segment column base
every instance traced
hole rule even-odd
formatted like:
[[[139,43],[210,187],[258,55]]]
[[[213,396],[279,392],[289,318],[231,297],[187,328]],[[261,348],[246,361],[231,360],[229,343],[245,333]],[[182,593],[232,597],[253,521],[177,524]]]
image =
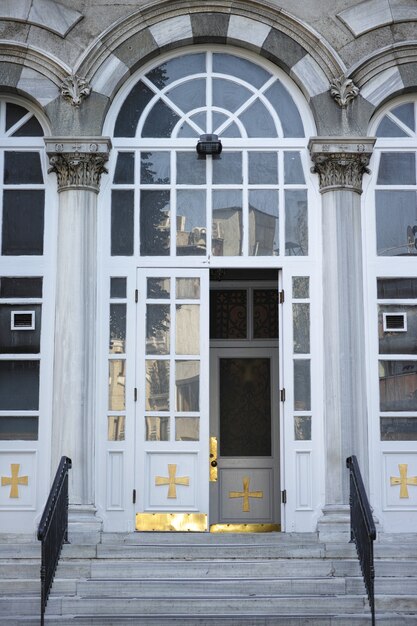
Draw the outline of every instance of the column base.
[[[96,508],[92,505],[73,505],[69,504],[68,527],[68,539],[71,544],[97,544],[101,542],[102,520],[98,517]]]
[[[341,504],[339,505],[326,505],[323,509],[323,515],[319,520],[317,526],[318,534],[320,542],[332,542],[347,543],[351,540],[350,525],[350,506]]]

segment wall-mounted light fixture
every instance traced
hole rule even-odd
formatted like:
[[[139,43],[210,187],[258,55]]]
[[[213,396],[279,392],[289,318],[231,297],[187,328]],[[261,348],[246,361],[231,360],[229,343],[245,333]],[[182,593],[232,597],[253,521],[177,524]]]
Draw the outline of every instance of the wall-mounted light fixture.
[[[200,136],[200,137],[196,147],[198,158],[203,159],[208,155],[210,155],[214,158],[219,157],[222,151],[222,145],[217,135],[213,134],[204,134]]]

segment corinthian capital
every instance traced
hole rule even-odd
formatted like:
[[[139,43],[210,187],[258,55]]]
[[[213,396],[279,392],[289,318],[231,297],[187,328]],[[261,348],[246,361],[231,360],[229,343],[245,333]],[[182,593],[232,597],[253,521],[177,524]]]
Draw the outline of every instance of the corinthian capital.
[[[358,193],[362,194],[362,181],[364,173],[369,173],[368,166],[375,142],[375,138],[346,138],[328,137],[326,138],[314,138],[310,140],[309,147],[311,158],[314,164],[310,171],[319,175],[321,193],[331,190],[342,189],[349,189]]]
[[[70,189],[81,189],[93,191],[98,193],[102,174],[107,172],[105,165],[109,157],[109,152],[111,145],[110,139],[103,137],[83,137],[79,138],[65,137],[46,138],[46,151],[49,157],[50,165],[48,172],[55,172],[57,176],[58,188],[59,192]]]

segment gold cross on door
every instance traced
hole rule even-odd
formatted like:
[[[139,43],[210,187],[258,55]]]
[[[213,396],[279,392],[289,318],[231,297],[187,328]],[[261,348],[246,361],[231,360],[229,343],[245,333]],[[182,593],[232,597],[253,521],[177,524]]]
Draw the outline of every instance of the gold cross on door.
[[[400,476],[398,477],[390,477],[390,482],[391,486],[400,485],[400,498],[409,498],[409,495],[407,485],[417,485],[417,476],[411,477],[407,477],[407,473],[408,465],[406,464],[398,464]]]
[[[263,498],[263,491],[249,492],[250,478],[245,476],[243,479],[243,492],[239,492],[231,491],[229,493],[229,498],[243,498],[243,502],[242,511],[245,512],[250,512],[250,503],[249,498]]]
[[[168,464],[168,477],[163,477],[159,476],[155,477],[155,485],[158,486],[165,485],[169,485],[168,493],[167,497],[170,499],[176,499],[177,495],[176,492],[176,485],[189,486],[189,477],[176,477],[177,465],[175,464]]]
[[[28,476],[19,476],[20,464],[11,464],[11,477],[1,476],[1,486],[11,486],[9,498],[18,498],[19,496],[18,486],[23,485],[28,486]]]

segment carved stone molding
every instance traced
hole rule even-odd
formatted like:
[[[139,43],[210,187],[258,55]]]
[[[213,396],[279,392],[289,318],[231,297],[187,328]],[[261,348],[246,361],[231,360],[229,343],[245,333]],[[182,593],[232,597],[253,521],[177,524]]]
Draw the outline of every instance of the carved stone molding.
[[[330,85],[330,93],[338,105],[343,108],[346,108],[351,101],[358,96],[359,92],[359,88],[355,86],[352,79],[349,79],[342,75],[342,76],[334,80]]]
[[[87,98],[91,92],[91,87],[86,79],[81,77],[76,74],[72,74],[63,80],[61,87],[61,94],[63,98],[70,101],[73,106],[77,108],[79,107],[83,99]]]
[[[341,189],[348,189],[361,194],[363,174],[370,172],[368,166],[376,138],[346,138],[328,137],[310,139],[309,146],[311,158],[314,164],[310,171],[319,175],[321,193],[332,190]]]
[[[98,137],[59,138],[46,138],[46,151],[49,157],[50,163],[49,173],[54,171],[57,175],[58,187],[59,192],[70,189],[80,189],[93,191],[98,193],[102,174],[107,172],[105,165],[109,157],[111,142],[109,138]]]

